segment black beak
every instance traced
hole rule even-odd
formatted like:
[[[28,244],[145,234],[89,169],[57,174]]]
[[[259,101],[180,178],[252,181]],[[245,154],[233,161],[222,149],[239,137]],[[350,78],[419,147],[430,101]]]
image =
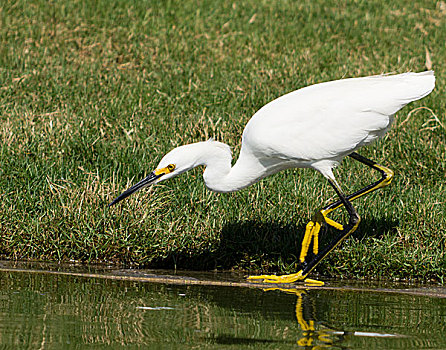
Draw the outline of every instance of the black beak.
[[[158,174],[158,175],[153,172],[151,174],[130,188],[128,189],[110,203],[109,206],[110,207],[131,195],[133,193],[141,189],[142,188],[152,184],[153,182],[159,178],[164,175],[164,173]]]

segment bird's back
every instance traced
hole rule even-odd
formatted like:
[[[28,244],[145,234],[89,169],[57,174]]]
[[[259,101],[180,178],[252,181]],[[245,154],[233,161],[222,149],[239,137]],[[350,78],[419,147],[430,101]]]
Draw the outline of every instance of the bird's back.
[[[373,141],[384,134],[390,126],[394,114],[408,103],[423,98],[434,89],[435,79],[433,71],[418,73],[407,73],[395,75],[385,75],[338,80],[309,86],[284,95],[262,107],[249,121],[243,133],[243,148],[259,157],[276,157],[280,159],[292,159],[303,164],[326,159],[338,160],[356,149]]]

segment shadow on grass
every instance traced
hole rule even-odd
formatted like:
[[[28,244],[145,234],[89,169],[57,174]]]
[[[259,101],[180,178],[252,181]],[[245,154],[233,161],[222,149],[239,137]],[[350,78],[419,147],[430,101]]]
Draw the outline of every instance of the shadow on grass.
[[[301,249],[301,244],[306,226],[273,222],[245,221],[226,224],[222,229],[220,244],[216,249],[195,254],[194,252],[176,252],[159,261],[153,262],[156,267],[169,268],[206,270],[213,269],[230,269],[236,267],[247,269],[257,269],[277,271],[284,266],[292,266],[296,268],[298,264],[298,255]],[[368,237],[379,238],[388,233],[393,232],[398,225],[398,221],[383,218],[369,220],[365,219],[361,222],[360,226],[350,239],[362,239]],[[320,244],[320,250],[331,241],[338,231],[328,230],[326,234],[319,238]]]

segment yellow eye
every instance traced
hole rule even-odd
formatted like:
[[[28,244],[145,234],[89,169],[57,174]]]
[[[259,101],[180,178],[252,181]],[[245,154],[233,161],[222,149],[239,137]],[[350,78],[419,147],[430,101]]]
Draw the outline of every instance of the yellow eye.
[[[174,171],[175,167],[175,165],[173,164],[169,164],[167,167],[167,168],[169,171],[170,172]]]

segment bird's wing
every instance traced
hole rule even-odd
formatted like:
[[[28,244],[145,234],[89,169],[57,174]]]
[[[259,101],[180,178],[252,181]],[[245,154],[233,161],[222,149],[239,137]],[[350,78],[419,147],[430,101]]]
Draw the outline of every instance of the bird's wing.
[[[314,85],[287,94],[267,104],[256,113],[246,126],[242,141],[255,152],[266,157],[279,157],[307,161],[326,159],[341,158],[357,148],[369,143],[386,132],[392,120],[391,116],[408,103],[426,96],[432,91],[435,81],[433,72],[407,73],[396,75],[346,79]]]

